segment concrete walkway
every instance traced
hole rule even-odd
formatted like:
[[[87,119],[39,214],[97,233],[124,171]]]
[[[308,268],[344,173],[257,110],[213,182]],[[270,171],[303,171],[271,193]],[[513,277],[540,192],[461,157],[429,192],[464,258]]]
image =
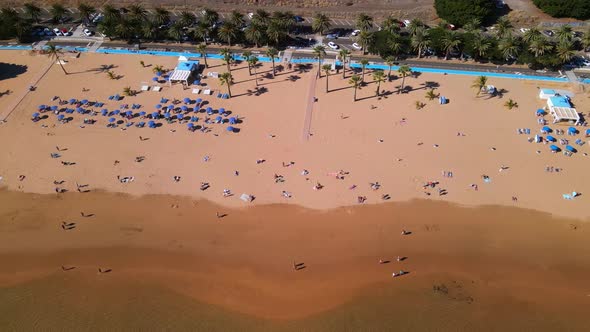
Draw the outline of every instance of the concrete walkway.
[[[315,93],[316,85],[318,80],[317,77],[313,77],[308,91],[308,101],[304,119],[303,133],[302,138],[305,141],[309,140],[311,134],[310,129],[311,131],[311,124],[313,109],[315,102]]]
[[[35,93],[29,90],[29,86],[33,86],[36,87],[38,83],[45,75],[49,70],[55,62],[54,60],[50,60],[45,67],[42,68],[33,78],[28,85],[20,87],[20,94],[15,100],[13,104],[0,112],[0,121],[6,121],[7,119],[29,93]],[[31,110],[31,113],[37,110]]]

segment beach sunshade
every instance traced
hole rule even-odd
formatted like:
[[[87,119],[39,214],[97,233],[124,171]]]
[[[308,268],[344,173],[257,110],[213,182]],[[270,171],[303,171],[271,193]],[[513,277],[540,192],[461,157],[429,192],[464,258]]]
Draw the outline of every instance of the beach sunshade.
[[[167,109],[170,110],[174,109],[174,106],[173,105],[169,105],[168,104]]]
[[[219,114],[224,114],[225,113],[225,109],[224,108],[220,108],[218,111]]]
[[[556,139],[552,136],[548,136],[546,137],[547,141],[554,142],[556,142]]]
[[[53,111],[54,111],[58,109],[58,108],[59,107],[54,105],[49,108]]]
[[[120,110],[117,110],[113,111],[113,114],[116,115],[120,114]]]
[[[157,109],[161,109],[162,107],[162,105],[160,104],[156,104],[155,107]]]
[[[146,112],[145,111],[141,111],[140,113],[139,111],[139,116],[145,116],[146,114]]]
[[[87,104],[88,102],[88,100],[86,99],[84,99],[80,102],[83,104]]]
[[[70,114],[74,113],[74,109],[70,108],[67,108],[66,111],[66,113]]]
[[[77,100],[73,98],[69,100],[70,105],[71,104],[74,104]]]
[[[559,151],[560,149],[559,147],[555,145],[551,145],[550,148],[552,151]]]
[[[196,103],[200,103],[199,104],[203,101],[201,98],[197,98],[199,99],[196,99]]]
[[[234,117],[230,117],[229,119],[229,123],[231,124],[235,124],[237,123],[237,119]]]
[[[574,127],[569,127],[568,130],[569,133],[576,133],[578,132],[576,128]]]
[[[225,129],[228,131],[232,132],[236,129],[234,127],[230,126],[229,126]]]
[[[42,110],[46,108],[47,106],[43,104],[41,105],[39,105],[38,108],[40,110]]]
[[[545,113],[544,109],[537,109],[536,114],[545,114]]]
[[[567,150],[571,152],[575,152],[574,153],[578,151],[572,146],[568,145],[566,146],[566,150]]]
[[[193,122],[197,122],[198,121],[198,117],[194,116],[192,117],[191,118],[192,123]]]
[[[153,121],[149,121],[148,124],[150,126],[154,126],[155,124],[155,122]]]
[[[162,76],[162,72],[158,71],[156,74],[158,77],[161,76]]]
[[[165,119],[166,118],[167,119],[171,117],[171,113],[167,112],[164,114]]]
[[[62,114],[61,114],[60,115],[59,114],[57,118],[58,120],[62,120],[66,117]]]
[[[184,103],[190,103],[191,101],[191,99],[187,97],[186,97],[183,99]]]
[[[549,127],[547,126],[543,126],[545,127],[542,127],[542,131],[544,132],[551,133],[552,131],[553,130]]]
[[[590,129],[587,129],[585,133],[586,135],[590,135]]]
[[[110,117],[108,121],[111,123],[115,122],[117,120],[113,117],[111,117],[111,119]]]
[[[182,112],[183,111],[187,111],[188,109],[188,107],[184,105],[182,106],[181,107]]]
[[[125,113],[127,117],[128,116],[132,116],[133,114],[134,113],[130,110]]]
[[[187,126],[189,128],[193,128],[194,126],[194,124],[192,123],[188,123]]]
[[[153,77],[152,80],[152,81],[156,82],[159,81],[159,78],[157,77]]]
[[[36,112],[31,115],[33,116],[31,117],[36,118],[40,116],[40,114]]]
[[[215,120],[216,122],[220,122],[224,119],[220,116],[217,116]]]
[[[154,112],[151,114],[153,118],[158,118],[159,117],[159,113],[158,112]]]
[[[105,116],[108,114],[108,110],[106,109],[102,109],[101,112],[102,115]]]
[[[178,117],[176,118],[180,120],[183,119],[183,115],[181,114],[179,114],[175,117]]]

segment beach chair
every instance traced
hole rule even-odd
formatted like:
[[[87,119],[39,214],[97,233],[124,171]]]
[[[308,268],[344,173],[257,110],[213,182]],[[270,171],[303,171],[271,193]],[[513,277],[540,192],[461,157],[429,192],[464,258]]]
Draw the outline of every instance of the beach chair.
[[[161,87],[159,86],[153,86],[152,91],[160,92],[161,91]]]
[[[114,96],[112,95],[108,97],[109,100],[113,100],[114,98]]]
[[[564,194],[562,195],[563,199],[568,200],[572,200],[572,196],[569,194]]]
[[[207,89],[202,92],[206,95],[212,95],[212,91],[209,89]]]
[[[219,92],[217,95],[217,98],[221,98],[222,96],[221,92],[220,94]]]
[[[142,85],[141,87],[141,91],[149,91],[149,86],[147,85]]]
[[[527,135],[531,133],[529,132],[531,132],[529,128],[527,128],[526,127],[525,132]]]
[[[192,93],[195,94],[199,94],[201,90],[197,88],[193,88],[195,89],[192,89]]]
[[[224,99],[229,99],[229,94],[225,94],[221,97]]]

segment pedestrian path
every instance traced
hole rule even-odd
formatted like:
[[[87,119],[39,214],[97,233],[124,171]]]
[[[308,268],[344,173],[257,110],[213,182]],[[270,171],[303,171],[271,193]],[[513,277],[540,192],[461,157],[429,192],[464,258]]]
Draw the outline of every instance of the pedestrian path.
[[[42,79],[52,66],[54,62],[53,60],[50,60],[45,67],[42,68],[33,78],[28,85],[20,87],[20,94],[15,100],[13,104],[3,110],[0,114],[0,121],[5,121],[19,105],[26,96],[30,93],[35,93],[29,90],[29,86],[36,87],[39,81]]]
[[[48,40],[44,40],[46,39],[39,41],[33,48],[33,50],[42,50],[48,42]]]
[[[96,53],[96,52],[101,45],[102,45],[102,41],[96,41],[98,42],[94,42],[94,43],[88,50],[88,52],[92,53]]]

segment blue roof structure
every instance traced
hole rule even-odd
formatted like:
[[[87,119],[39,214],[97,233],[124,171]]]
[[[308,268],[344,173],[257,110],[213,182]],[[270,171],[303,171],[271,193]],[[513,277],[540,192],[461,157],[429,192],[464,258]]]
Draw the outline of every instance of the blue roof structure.
[[[552,89],[541,89],[541,91],[543,94],[550,95],[555,95],[556,93],[556,91]]]
[[[179,62],[176,68],[174,69],[177,70],[192,71],[197,69],[199,65],[199,61],[197,60],[190,60],[192,61],[187,61]]]
[[[571,106],[570,102],[564,97],[560,96],[556,96],[554,97],[550,97],[549,99],[554,107],[561,107],[570,108]]]

